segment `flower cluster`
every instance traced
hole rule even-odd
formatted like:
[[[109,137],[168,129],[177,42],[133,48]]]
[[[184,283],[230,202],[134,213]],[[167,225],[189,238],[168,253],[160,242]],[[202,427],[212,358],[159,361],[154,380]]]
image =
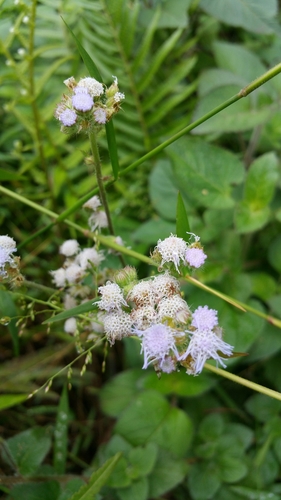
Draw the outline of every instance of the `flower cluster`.
[[[156,262],[162,267],[166,265],[170,270],[173,266],[180,274],[180,266],[187,266],[190,268],[198,268],[203,265],[207,257],[199,241],[199,237],[191,233],[195,240],[193,243],[187,244],[182,238],[172,235],[164,240],[163,241],[159,240],[157,245],[152,255]]]
[[[23,279],[19,269],[20,258],[13,255],[13,253],[17,251],[16,244],[13,238],[6,235],[0,235],[0,282],[8,281],[15,285],[15,286],[20,285]]]
[[[188,374],[196,375],[201,372],[207,359],[214,359],[218,363],[225,367],[222,358],[232,356],[233,347],[222,340],[222,330],[218,325],[217,311],[201,305],[192,313],[188,305],[181,295],[179,281],[167,270],[163,273],[145,280],[138,281],[135,269],[128,267],[116,273],[114,281],[109,281],[104,285],[99,287],[100,299],[98,306],[103,315],[104,331],[110,344],[114,344],[115,340],[130,336],[138,336],[141,341],[141,352],[144,356],[143,368],[147,368],[152,363],[156,371],[169,373],[177,369],[179,365],[185,366]],[[202,248],[198,243],[199,239],[195,236],[195,244],[189,246],[180,238],[172,235],[165,240],[158,242],[154,254],[159,253],[162,259],[161,265],[168,263],[172,263],[178,273],[181,264],[196,268],[204,262],[206,257]]]
[[[94,78],[88,77],[80,79],[77,83],[73,76],[64,81],[70,92],[69,94],[64,94],[61,101],[57,106],[55,113],[55,117],[62,123],[62,131],[68,133],[78,133],[84,130],[88,130],[92,128],[98,129],[109,121],[115,113],[119,111],[122,101],[126,96],[119,91],[117,78],[115,77],[112,85],[108,88]]]

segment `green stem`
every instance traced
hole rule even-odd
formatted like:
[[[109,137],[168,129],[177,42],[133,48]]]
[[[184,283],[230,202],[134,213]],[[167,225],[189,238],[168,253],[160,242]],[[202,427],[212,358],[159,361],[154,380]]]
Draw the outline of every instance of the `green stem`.
[[[91,131],[88,135],[89,135],[90,144],[94,162],[96,177],[98,185],[100,197],[107,217],[108,225],[109,230],[111,235],[114,235],[114,230],[112,222],[109,208],[108,204],[102,176],[101,164],[100,159],[98,147],[95,131]]]
[[[234,382],[249,388],[252,390],[259,392],[265,395],[276,399],[281,401],[281,393],[278,392],[260,385],[251,381],[247,380],[232,373],[215,367],[205,362],[204,368],[212,372],[222,376]]]

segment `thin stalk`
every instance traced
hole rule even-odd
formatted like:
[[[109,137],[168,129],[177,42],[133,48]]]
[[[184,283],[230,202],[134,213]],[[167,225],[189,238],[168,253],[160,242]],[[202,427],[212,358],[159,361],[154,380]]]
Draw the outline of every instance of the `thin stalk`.
[[[249,388],[260,393],[278,400],[281,401],[281,393],[278,392],[255,383],[238,376],[232,373],[215,367],[205,362],[204,368],[218,375],[220,375],[234,382]]]
[[[96,140],[96,135],[94,131],[90,131],[88,135],[90,141],[91,149],[94,161],[95,171],[97,181],[99,190],[100,197],[107,217],[109,231],[111,235],[114,235],[114,230],[112,222],[105,189],[102,177],[101,163],[100,158],[97,141]]]

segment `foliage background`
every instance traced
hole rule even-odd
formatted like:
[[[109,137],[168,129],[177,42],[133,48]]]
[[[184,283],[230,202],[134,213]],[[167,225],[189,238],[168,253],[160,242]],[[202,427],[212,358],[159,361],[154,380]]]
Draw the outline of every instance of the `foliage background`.
[[[22,274],[36,285],[14,293],[0,289],[1,316],[15,318],[1,328],[1,414],[3,498],[13,499],[70,500],[85,477],[120,450],[124,453],[100,494],[102,499],[152,498],[238,500],[246,498],[277,500],[281,492],[280,472],[281,458],[280,403],[206,372],[194,379],[181,372],[158,380],[153,372],[142,373],[139,346],[131,339],[111,349],[106,356],[105,372],[102,368],[105,354],[101,346],[93,351],[93,362],[81,378],[82,358],[73,365],[71,392],[62,391],[66,380],[65,372],[56,377],[48,393],[39,392],[27,402],[24,398],[76,357],[72,339],[64,333],[61,322],[46,327],[46,307],[35,302],[54,293],[49,272],[62,264],[57,248],[65,239],[78,237],[82,245],[88,241],[62,222],[25,245],[26,238],[50,222],[46,209],[59,214],[96,186],[92,169],[83,161],[89,147],[84,137],[70,138],[59,133],[53,114],[63,90],[63,79],[87,75],[73,41],[60,16],[64,18],[96,64],[107,84],[115,74],[126,97],[123,110],[114,120],[121,168],[126,166],[234,94],[280,60],[281,33],[278,1],[213,0],[142,1],[106,0],[15,2],[7,1],[1,3],[1,139],[0,184],[16,195],[41,205],[45,214],[1,191],[0,207],[1,233],[11,235],[21,244]],[[280,272],[281,268],[280,129],[281,76],[276,77],[246,98],[234,104],[135,169],[121,176],[108,191],[116,231],[132,249],[147,255],[157,241],[175,231],[176,203],[178,190],[184,199],[192,232],[200,235],[209,259],[197,279],[266,315],[281,317]],[[185,283],[185,294],[192,307],[205,303],[218,310],[226,341],[250,355],[227,363],[230,371],[280,392],[281,388],[280,363],[281,340],[280,329],[256,314],[242,313],[217,297]],[[111,174],[105,136],[100,137],[105,176]],[[151,272],[147,265],[130,258],[142,278]],[[86,227],[86,217],[79,209],[68,218]],[[106,265],[118,266],[110,254]],[[30,480],[44,476],[45,483]]]

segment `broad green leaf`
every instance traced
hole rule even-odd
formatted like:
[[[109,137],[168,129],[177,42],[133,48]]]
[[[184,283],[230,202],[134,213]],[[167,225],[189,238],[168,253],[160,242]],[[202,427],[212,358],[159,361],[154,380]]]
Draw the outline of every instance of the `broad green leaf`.
[[[24,476],[29,476],[35,473],[41,463],[49,451],[51,446],[51,440],[46,429],[36,427],[38,428],[29,429],[18,434],[6,441],[6,445],[13,459],[17,466],[20,473]]]
[[[0,397],[0,411],[11,407],[19,404],[24,401],[28,398],[28,394],[1,394]]]
[[[139,370],[129,370],[121,373],[116,376],[111,380],[104,385],[99,394],[100,396],[100,402],[102,410],[105,414],[112,417],[116,417],[130,404],[136,393],[137,389],[137,382],[139,378]]]
[[[176,485],[182,482],[187,472],[188,468],[186,460],[178,460],[173,456],[163,450],[162,449],[152,473],[149,477],[149,488],[150,498],[159,498],[163,495],[168,491],[173,489]]]
[[[268,205],[272,199],[279,176],[279,163],[278,159],[274,153],[268,153],[261,156],[251,164],[250,168],[247,175],[245,184],[244,199],[250,207],[252,211],[259,210]]]
[[[217,441],[218,439],[222,434],[224,430],[225,424],[223,419],[221,415],[217,414],[211,414],[204,418],[201,423],[199,429],[199,435],[202,440],[207,441]]]
[[[240,495],[241,498],[248,500],[280,500],[280,495],[274,494],[273,492],[269,492],[265,490],[259,490],[252,488],[241,486],[232,486],[231,489],[234,493]]]
[[[179,372],[174,372],[170,374],[162,373],[160,379],[156,378],[154,372],[146,374],[143,380],[143,386],[148,389],[154,389],[164,395],[169,395],[174,394],[183,397],[191,397],[203,394],[212,388],[217,383],[215,378],[211,376],[206,372],[204,372],[198,377],[189,377],[183,369]]]
[[[207,95],[217,88],[233,85],[237,86],[241,88],[245,85],[245,80],[241,76],[229,71],[223,69],[213,68],[202,72],[199,78],[199,85],[198,90],[201,97]]]
[[[158,453],[158,447],[153,443],[149,443],[143,447],[132,448],[128,454],[128,460],[130,465],[134,470],[135,477],[146,476],[152,471],[156,461]],[[132,476],[132,472],[130,472],[131,478]]]
[[[265,2],[262,0],[255,0],[254,2],[250,0],[229,0],[212,0],[211,2],[208,0],[200,0],[200,7],[210,15],[229,25],[234,26],[241,27],[249,31],[260,34],[269,34],[274,32],[274,26],[271,19],[277,14],[278,6],[277,0],[269,0]]]
[[[16,172],[9,171],[4,169],[0,168],[0,181],[13,181],[21,179],[22,180],[27,178],[22,176]]]
[[[268,250],[268,259],[273,268],[279,272],[281,272],[281,236],[279,235],[270,242]]]
[[[265,301],[269,299],[276,293],[276,289],[277,285],[273,277],[265,272],[261,271],[257,271],[250,274],[249,276],[251,280],[252,284],[252,290],[254,295],[260,298]]]
[[[263,74],[267,69],[265,65],[261,63],[260,58],[242,45],[234,44],[226,42],[216,41],[213,45],[214,54],[218,66],[225,70],[229,71],[236,75],[240,76],[242,85],[242,87],[247,85],[253,80]],[[264,91],[264,85],[258,90],[260,91]]]
[[[161,216],[165,219],[175,221],[176,219],[177,196],[178,196],[179,189],[170,161],[166,160],[159,160],[152,171],[149,178],[149,188],[150,198],[154,207],[159,214]],[[188,211],[192,209],[192,205],[188,201],[187,195],[186,197],[182,191],[183,200]]]
[[[269,207],[265,207],[252,211],[250,205],[244,201],[237,205],[236,209],[235,220],[235,224],[238,232],[243,234],[244,233],[250,233],[258,230],[264,227],[270,220],[271,212]]]
[[[207,464],[194,464],[192,465],[188,474],[188,483],[190,491],[194,500],[203,500],[215,498],[215,495],[219,488],[221,484],[218,472],[218,468],[212,463]]]
[[[184,241],[189,242],[190,236],[191,235],[187,234],[190,230],[187,214],[181,194],[179,191],[178,196],[177,206],[176,221],[176,232],[177,236],[183,239]]]
[[[118,454],[108,460],[104,465],[92,474],[87,484],[82,486],[79,491],[75,493],[69,500],[93,500],[94,497],[106,483],[111,473],[114,469],[117,463],[121,456],[119,452]]]
[[[57,474],[64,474],[65,470],[67,454],[68,436],[68,423],[70,419],[69,411],[68,398],[67,387],[65,385],[61,395],[57,414],[55,427],[54,434],[54,449],[53,462],[54,468]]]
[[[185,453],[190,443],[192,432],[192,427],[191,422],[185,413],[178,409],[170,407],[168,403],[157,391],[148,390],[139,394],[123,412],[115,427],[115,432],[126,438],[132,445],[142,445],[151,441],[156,443],[163,448],[172,452],[175,456],[180,457]],[[182,435],[186,437],[182,441]]]
[[[276,315],[279,317],[281,317],[281,296],[279,293],[278,295],[274,295],[267,300],[267,304],[268,304],[271,310],[272,314]]]
[[[49,323],[53,323],[59,321],[88,312],[93,311],[95,307],[95,303],[99,299],[93,299],[93,300],[83,303],[78,306],[68,310],[66,310],[54,316],[43,322],[43,324]]]
[[[276,355],[281,348],[281,340],[280,331],[274,325],[266,324],[261,334],[255,342],[252,347],[246,361],[250,364],[258,360],[262,360],[270,357]],[[281,302],[280,300],[278,311],[280,316],[281,310]]]
[[[121,500],[147,500],[148,497],[149,487],[148,481],[146,477],[141,477],[134,481],[133,481],[129,487],[120,489],[118,491],[118,498]]]
[[[242,456],[238,458],[230,456],[226,453],[222,454],[218,460],[220,467],[219,471],[219,475],[222,481],[229,483],[236,482],[242,479],[248,473],[248,468],[242,460]]]
[[[281,404],[280,401],[273,399],[261,394],[253,394],[246,402],[245,406],[247,411],[254,417],[257,421],[266,423],[267,422],[280,413]]]
[[[59,500],[60,486],[58,482],[53,480],[47,480],[41,483],[31,482],[33,483],[21,484],[16,485],[12,488],[10,497],[14,500],[21,500],[25,499],[32,500]]]
[[[203,141],[195,138],[186,137],[177,141],[177,143],[170,146],[167,151],[171,159],[176,182],[181,186],[181,192],[183,196],[192,197],[198,205],[209,207],[224,209],[232,207],[235,203],[232,197],[232,184],[238,184],[243,180],[244,172],[244,168],[238,158],[229,152],[221,148],[210,145]]]
[[[268,105],[265,105],[257,109],[251,105],[250,99],[241,98],[241,99],[206,121],[194,129],[193,134],[220,134],[232,132],[242,132],[253,128],[268,121],[271,118],[274,108]],[[221,88],[217,88],[206,95],[199,101],[197,106],[193,115],[193,121],[197,120],[220,104],[224,101],[235,95],[241,90],[240,86],[229,85]]]

